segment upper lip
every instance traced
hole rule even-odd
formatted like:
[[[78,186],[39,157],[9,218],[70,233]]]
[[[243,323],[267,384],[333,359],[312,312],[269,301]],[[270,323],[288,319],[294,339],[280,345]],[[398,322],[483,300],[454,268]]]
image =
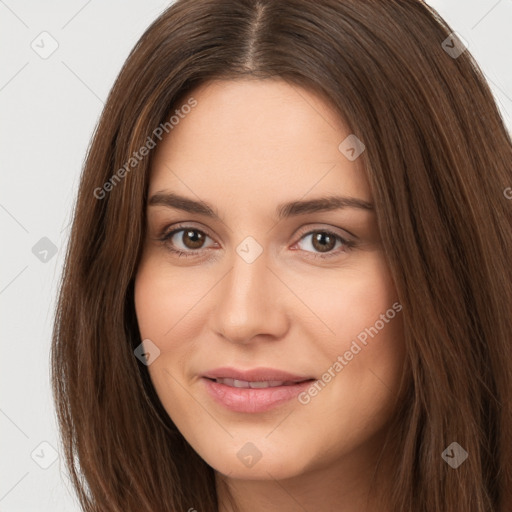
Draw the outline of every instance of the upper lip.
[[[229,378],[249,382],[264,382],[268,381],[299,382],[314,379],[314,377],[307,375],[303,375],[293,374],[282,370],[270,368],[261,367],[243,370],[230,367],[222,367],[207,371],[201,376],[212,379]]]

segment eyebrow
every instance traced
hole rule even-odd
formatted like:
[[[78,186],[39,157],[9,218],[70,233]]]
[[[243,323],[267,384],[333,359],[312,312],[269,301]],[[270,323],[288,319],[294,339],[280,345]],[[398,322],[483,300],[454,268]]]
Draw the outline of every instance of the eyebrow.
[[[300,200],[283,203],[278,205],[276,209],[276,216],[278,220],[291,217],[313,213],[330,211],[347,208],[355,208],[370,211],[374,211],[373,204],[358,198],[342,196],[328,196],[309,200]],[[159,192],[150,197],[148,202],[148,206],[164,206],[177,209],[191,213],[199,214],[216,219],[221,220],[219,216],[209,204],[202,201],[198,201],[170,192]]]

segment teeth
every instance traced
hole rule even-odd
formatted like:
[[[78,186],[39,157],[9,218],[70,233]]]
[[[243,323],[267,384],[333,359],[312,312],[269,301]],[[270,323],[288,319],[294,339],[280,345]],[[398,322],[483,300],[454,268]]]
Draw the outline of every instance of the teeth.
[[[261,382],[250,382],[249,384],[251,388],[260,388],[275,387],[285,385],[287,385],[287,383],[283,381],[265,381]]]
[[[293,382],[281,381],[264,381],[252,382],[244,381],[228,378],[217,378],[216,382],[232,387],[239,388],[263,388],[274,387],[293,384]]]
[[[249,383],[250,382],[233,379],[232,382],[232,386],[238,388],[247,388],[249,387]]]

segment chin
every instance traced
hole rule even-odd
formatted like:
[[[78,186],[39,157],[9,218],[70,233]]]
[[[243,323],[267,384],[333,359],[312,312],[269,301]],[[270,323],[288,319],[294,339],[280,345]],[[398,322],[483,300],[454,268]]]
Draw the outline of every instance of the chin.
[[[297,459],[297,450],[288,445],[273,446],[261,440],[255,443],[247,442],[235,447],[221,447],[218,453],[199,453],[203,460],[217,472],[229,478],[245,480],[267,480],[272,479],[281,480],[295,477],[307,471],[308,465],[306,461]]]

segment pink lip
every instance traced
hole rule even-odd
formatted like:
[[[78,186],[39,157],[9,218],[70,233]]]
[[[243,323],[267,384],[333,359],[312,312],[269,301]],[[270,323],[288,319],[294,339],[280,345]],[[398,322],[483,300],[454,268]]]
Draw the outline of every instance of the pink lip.
[[[254,382],[259,381],[294,381],[298,382],[315,378],[310,375],[296,375],[285,371],[263,367],[244,370],[240,370],[230,367],[221,367],[205,372],[202,376],[212,379],[221,378],[230,378],[245,381],[250,381]]]
[[[274,408],[296,397],[300,392],[309,387],[314,379],[309,376],[294,375],[284,371],[267,368],[257,368],[249,370],[239,370],[232,368],[218,368],[204,374],[202,380],[205,384],[206,390],[215,401],[232,411],[238,412],[253,413],[263,412]],[[215,382],[214,378],[230,378],[245,381],[255,382],[270,381],[294,381],[294,384],[265,388],[238,388]]]

